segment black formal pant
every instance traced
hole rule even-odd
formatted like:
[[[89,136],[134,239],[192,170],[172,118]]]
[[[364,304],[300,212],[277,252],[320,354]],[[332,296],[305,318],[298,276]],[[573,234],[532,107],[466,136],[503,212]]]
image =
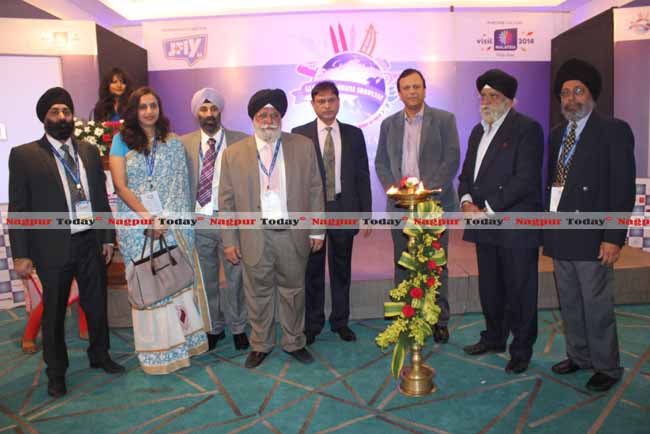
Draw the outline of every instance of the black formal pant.
[[[482,310],[486,323],[486,330],[481,332],[481,342],[491,346],[505,346],[510,332],[514,335],[509,350],[511,357],[527,360],[531,358],[538,329],[537,310],[538,288],[538,248],[508,248],[478,242],[476,246],[479,276],[479,292]]]
[[[88,230],[71,236],[69,257],[67,262],[61,267],[52,268],[40,263],[37,271],[43,287],[43,311],[42,324],[43,356],[47,367],[46,372],[50,378],[64,375],[69,365],[65,340],[65,329],[64,324],[71,283],[76,277],[79,290],[79,302],[87,317],[89,336],[88,356],[91,362],[100,362],[108,358],[109,340],[107,317],[106,267],[101,252],[101,247],[93,230]]]
[[[325,323],[325,268],[326,255],[329,269],[331,296],[331,313],[329,319],[331,330],[336,330],[348,324],[350,309],[349,295],[351,280],[351,266],[354,231],[342,229],[327,229],[324,247],[316,252],[311,253],[308,262],[305,280],[305,333],[316,335],[320,333]],[[339,212],[336,201],[326,202],[326,210],[330,212]]]

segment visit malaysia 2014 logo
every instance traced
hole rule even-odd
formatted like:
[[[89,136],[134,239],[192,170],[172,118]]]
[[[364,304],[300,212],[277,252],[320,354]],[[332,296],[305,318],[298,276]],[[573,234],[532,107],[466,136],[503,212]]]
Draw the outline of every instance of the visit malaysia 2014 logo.
[[[397,99],[397,90],[392,85],[395,81],[396,74],[390,71],[390,62],[372,56],[376,43],[377,32],[372,24],[366,31],[364,39],[359,49],[354,49],[352,40],[350,45],[341,25],[336,28],[329,26],[330,38],[334,54],[323,62],[315,61],[297,65],[296,72],[310,79],[292,92],[295,104],[311,101],[311,91],[316,84],[322,81],[333,81],[339,90],[340,104],[339,117],[359,127],[363,127],[371,124],[382,117],[388,110],[391,102]]]
[[[195,35],[163,40],[163,51],[166,58],[172,60],[183,60],[187,62],[188,66],[192,66],[199,61],[207,57],[207,52],[208,35],[205,34],[201,35]]]
[[[481,51],[488,52],[493,51],[497,53],[500,52],[504,54],[508,52],[515,52],[519,51],[526,52],[530,46],[535,44],[534,31],[523,31],[519,28],[515,27],[510,28],[503,28],[495,29],[492,35],[484,33],[476,39],[476,43],[480,48]]]

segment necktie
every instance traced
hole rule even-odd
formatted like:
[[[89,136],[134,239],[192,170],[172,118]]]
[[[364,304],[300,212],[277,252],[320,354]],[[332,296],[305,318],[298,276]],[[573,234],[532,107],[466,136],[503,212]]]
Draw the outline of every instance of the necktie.
[[[556,175],[554,185],[555,186],[563,187],[565,183],[571,164],[573,156],[572,150],[575,146],[576,138],[576,129],[577,125],[576,122],[572,122],[568,133],[563,145],[557,165]],[[570,154],[570,156],[567,162],[567,158]]]
[[[71,175],[66,171],[65,171],[70,193],[71,206],[74,210],[76,203],[85,200],[85,193],[81,185],[81,179],[79,178],[79,188],[74,181]],[[69,146],[66,144],[62,144],[61,148],[64,154],[64,159],[71,171],[76,174],[79,173],[80,178],[80,173],[77,168],[77,165],[75,161],[72,157],[69,151]]]
[[[202,207],[211,201],[212,195],[212,184],[214,173],[214,166],[216,159],[215,145],[217,141],[213,138],[209,138],[207,142],[209,146],[209,148],[203,159],[203,164],[199,180],[199,188],[197,194],[197,201]]]
[[[333,127],[326,127],[327,134],[326,135],[324,147],[323,158],[325,172],[326,190],[326,195],[327,201],[334,201],[336,193],[335,184],[336,175],[335,162],[335,149],[331,131]]]

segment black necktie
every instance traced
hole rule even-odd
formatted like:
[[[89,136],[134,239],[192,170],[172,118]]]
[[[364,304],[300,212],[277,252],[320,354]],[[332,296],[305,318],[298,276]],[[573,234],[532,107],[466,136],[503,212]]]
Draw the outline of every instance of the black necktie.
[[[75,183],[73,178],[67,170],[65,171],[68,184],[70,192],[71,206],[74,210],[76,203],[85,200],[85,194],[83,188],[81,184],[81,177],[80,172],[75,161],[72,157],[69,151],[69,146],[66,144],[62,144],[61,148],[64,154],[64,159],[70,170],[75,174],[79,174],[79,184]]]

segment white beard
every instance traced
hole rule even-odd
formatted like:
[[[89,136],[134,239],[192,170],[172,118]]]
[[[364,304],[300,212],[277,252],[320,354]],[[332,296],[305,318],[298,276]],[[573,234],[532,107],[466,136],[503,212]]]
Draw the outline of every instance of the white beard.
[[[263,127],[254,124],[254,130],[256,135],[262,140],[268,143],[272,143],[276,141],[280,138],[281,134],[281,130],[280,125],[275,125]]]

